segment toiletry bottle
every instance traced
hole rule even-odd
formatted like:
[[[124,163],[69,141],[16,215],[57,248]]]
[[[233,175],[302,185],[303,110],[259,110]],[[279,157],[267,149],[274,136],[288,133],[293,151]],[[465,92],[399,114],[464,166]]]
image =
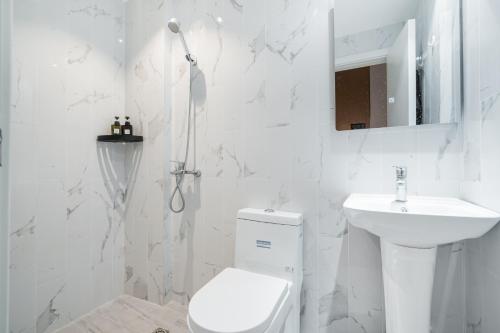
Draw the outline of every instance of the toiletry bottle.
[[[117,116],[115,116],[115,120],[114,124],[111,125],[111,134],[114,135],[121,135],[121,126],[119,121],[119,117]]]
[[[122,134],[125,135],[133,135],[133,128],[129,120],[130,120],[130,117],[128,116],[125,117],[126,121],[125,124],[121,126]]]

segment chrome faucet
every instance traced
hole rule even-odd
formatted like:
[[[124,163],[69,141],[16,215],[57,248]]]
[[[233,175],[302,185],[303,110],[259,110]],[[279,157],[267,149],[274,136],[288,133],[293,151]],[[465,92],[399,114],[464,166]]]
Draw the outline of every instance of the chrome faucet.
[[[393,166],[396,170],[396,201],[399,202],[407,202],[407,168],[402,166]]]

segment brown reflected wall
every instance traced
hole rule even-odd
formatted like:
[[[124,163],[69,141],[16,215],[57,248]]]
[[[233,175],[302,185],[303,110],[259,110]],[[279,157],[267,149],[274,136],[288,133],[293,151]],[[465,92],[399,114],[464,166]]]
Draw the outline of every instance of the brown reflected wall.
[[[336,98],[336,126],[337,130],[350,130],[352,124],[365,124],[366,127],[369,127],[370,119],[370,67],[365,67],[337,72],[335,76]]]
[[[337,130],[349,130],[355,128],[375,128],[387,126],[387,85],[386,64],[381,64],[372,66],[359,68],[336,72],[335,80],[336,88],[336,126]]]

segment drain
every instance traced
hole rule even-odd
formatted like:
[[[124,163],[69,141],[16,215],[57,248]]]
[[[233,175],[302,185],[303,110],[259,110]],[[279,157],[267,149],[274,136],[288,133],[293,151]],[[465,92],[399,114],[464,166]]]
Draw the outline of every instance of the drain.
[[[162,328],[158,328],[154,331],[152,332],[155,333],[170,333],[170,331],[166,329]]]

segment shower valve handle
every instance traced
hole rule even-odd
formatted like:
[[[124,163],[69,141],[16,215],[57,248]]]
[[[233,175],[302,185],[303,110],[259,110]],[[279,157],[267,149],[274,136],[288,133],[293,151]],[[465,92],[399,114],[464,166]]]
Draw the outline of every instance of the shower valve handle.
[[[185,174],[193,175],[196,177],[201,177],[201,171],[199,170],[190,170],[180,169],[176,169],[176,170],[169,172],[173,175],[187,175]]]

